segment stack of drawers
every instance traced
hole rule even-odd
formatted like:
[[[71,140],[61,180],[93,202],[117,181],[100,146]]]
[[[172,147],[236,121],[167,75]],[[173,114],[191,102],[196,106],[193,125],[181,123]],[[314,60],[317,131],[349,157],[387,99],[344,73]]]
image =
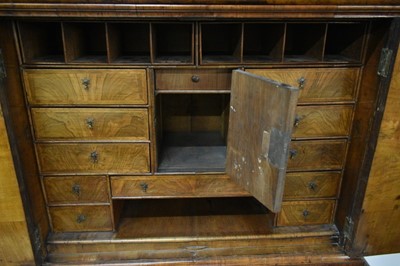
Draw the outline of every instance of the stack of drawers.
[[[28,69],[23,72],[25,85],[35,139],[35,145],[42,182],[46,197],[53,232],[82,231],[109,231],[115,228],[113,220],[109,181],[110,175],[132,173],[150,173],[150,143],[149,139],[147,77],[146,70],[76,69],[63,70],[59,69]]]
[[[301,87],[300,94],[296,113],[297,113],[293,131],[284,192],[284,200],[281,211],[278,216],[277,225],[282,226],[320,224],[327,224],[332,222],[342,176],[352,122],[358,83],[359,68],[310,68],[308,69],[247,70],[252,73],[295,86]]]

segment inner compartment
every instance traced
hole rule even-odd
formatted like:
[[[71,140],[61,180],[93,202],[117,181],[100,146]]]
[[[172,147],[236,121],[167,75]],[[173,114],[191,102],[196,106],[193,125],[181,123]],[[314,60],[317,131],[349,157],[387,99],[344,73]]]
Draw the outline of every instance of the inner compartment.
[[[30,22],[19,22],[18,25],[19,30],[24,61],[26,63],[64,63],[64,51],[62,37],[61,23],[57,22]]]
[[[229,107],[230,95],[225,93],[218,93],[214,94],[159,94],[156,99],[157,113],[158,158],[158,172],[224,172],[225,170],[227,133],[228,129],[229,115]]]
[[[166,199],[115,200],[113,205],[119,207],[121,211],[118,225],[116,238],[122,238],[126,239],[133,238],[194,237],[224,237],[257,236],[271,234],[274,217],[266,208],[255,199],[251,197],[245,197],[241,198],[200,198]]]
[[[150,63],[150,27],[149,23],[107,23],[108,35],[108,39],[110,50],[110,57],[112,62],[119,63]]]
[[[152,40],[154,59],[154,63],[173,63],[177,64],[182,63],[193,63],[193,49],[194,37],[193,30],[194,26],[190,23],[153,23],[152,26]]]
[[[201,47],[202,63],[216,63],[214,62],[223,63],[231,63],[240,62],[241,58],[241,46],[242,24],[238,23],[221,23],[217,24],[213,23],[202,23],[201,26]]]

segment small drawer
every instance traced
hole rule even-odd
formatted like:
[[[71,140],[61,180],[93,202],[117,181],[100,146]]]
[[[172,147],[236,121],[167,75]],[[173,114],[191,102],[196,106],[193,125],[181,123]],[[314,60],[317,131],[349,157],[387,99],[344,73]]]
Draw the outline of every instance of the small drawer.
[[[347,144],[347,140],[312,140],[308,141],[292,141],[290,145],[289,153],[289,157],[287,167],[287,171],[304,170],[338,170],[342,169],[344,163],[346,151]]]
[[[355,99],[358,77],[360,72],[358,68],[308,68],[304,69],[248,69],[247,71],[261,76],[297,87],[301,88],[298,102],[301,103],[328,102],[354,101]]]
[[[287,202],[283,202],[281,212],[278,214],[277,223],[278,226],[292,226],[307,225],[324,224],[328,224],[332,223],[333,214],[335,207],[335,200],[322,200],[320,201],[303,201]]]
[[[139,143],[77,143],[55,144],[41,143],[36,145],[40,167],[42,173],[102,173],[106,174],[131,173],[146,173],[150,171],[149,150],[149,144]]]
[[[229,91],[231,86],[231,69],[212,69],[208,70],[204,69],[161,69],[156,71],[155,75],[156,79],[156,90],[161,90],[174,91],[179,90],[202,91],[206,90],[213,91],[215,90],[220,91]]]
[[[147,87],[146,70],[142,69],[130,70],[121,70],[103,69],[97,70],[79,69],[71,70],[25,70],[23,73],[28,100],[30,104],[44,104],[55,105],[72,104],[76,105],[83,104],[133,104],[147,104]]]
[[[50,207],[49,210],[50,215],[54,232],[69,232],[92,231],[112,231],[113,229],[110,208],[110,206],[90,206],[77,206],[55,207]]]
[[[287,173],[285,181],[284,196],[284,200],[292,199],[319,198],[332,198],[337,197],[341,174],[341,172],[295,172],[293,173]]]
[[[110,108],[32,108],[32,117],[36,140],[71,140],[75,139],[88,140],[149,140],[148,114],[147,109],[141,108],[120,108],[116,109]]]
[[[111,189],[113,198],[152,198],[195,197],[218,197],[222,195],[227,196],[249,196],[249,194],[241,188],[226,175],[159,175],[155,176],[111,176]]]
[[[43,181],[47,197],[47,201],[49,205],[79,203],[109,203],[109,192],[107,178],[104,176],[45,176]]]
[[[329,137],[334,137],[347,136],[349,135],[353,111],[353,105],[325,105],[323,106],[297,106],[296,113],[292,136],[294,138],[306,138]]]

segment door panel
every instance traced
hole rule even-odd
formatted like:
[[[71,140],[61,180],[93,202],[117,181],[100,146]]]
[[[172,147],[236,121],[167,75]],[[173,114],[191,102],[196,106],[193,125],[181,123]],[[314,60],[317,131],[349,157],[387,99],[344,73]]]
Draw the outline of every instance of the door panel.
[[[227,159],[226,169],[229,176],[273,212],[280,211],[281,205],[288,153],[299,89],[248,73],[238,70],[233,71],[229,128],[228,136]]]

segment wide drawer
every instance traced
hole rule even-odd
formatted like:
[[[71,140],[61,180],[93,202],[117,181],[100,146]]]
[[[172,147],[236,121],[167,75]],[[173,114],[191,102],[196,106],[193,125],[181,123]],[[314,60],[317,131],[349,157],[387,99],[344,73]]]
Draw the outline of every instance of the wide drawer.
[[[40,167],[42,173],[144,173],[149,172],[149,144],[139,143],[118,143],[114,144],[106,143],[86,143],[76,144],[78,143],[57,144],[39,143],[37,147],[38,156]]]
[[[344,163],[346,151],[347,141],[345,140],[311,140],[309,141],[292,141],[290,145],[289,156],[287,170],[291,171],[298,170],[337,170],[342,169]]]
[[[321,200],[319,201],[305,201],[283,202],[281,212],[278,214],[277,223],[278,226],[296,226],[303,225],[324,224],[328,224],[332,223],[332,219],[335,207],[335,200]]]
[[[296,111],[296,116],[292,136],[294,138],[303,138],[301,137],[309,138],[324,137],[343,136],[347,136],[349,135],[352,118],[353,106],[349,105],[324,105],[320,106],[297,106]]]
[[[227,69],[161,69],[156,71],[155,75],[156,79],[156,90],[225,90],[230,90],[231,84],[231,71],[233,70]]]
[[[49,140],[88,139],[92,140],[97,139],[128,140],[149,140],[148,113],[147,109],[141,108],[131,109],[127,108],[38,108],[32,108],[32,118],[36,140]]]
[[[228,176],[224,175],[159,175],[155,176],[111,176],[111,189],[113,198],[163,198],[186,197],[209,197],[232,196],[248,196],[249,194],[232,181]]]
[[[50,215],[54,232],[68,232],[91,231],[110,231],[113,229],[110,209],[110,206],[94,206],[76,206],[54,207],[50,207],[49,210]]]
[[[247,69],[246,71],[284,83],[301,88],[299,98],[299,103],[327,102],[348,101],[354,101],[355,99],[359,70],[358,68],[307,68],[305,69]]]
[[[337,197],[340,182],[341,172],[336,171],[334,172],[297,172],[287,173],[285,181],[284,196],[284,200],[294,199],[317,198],[333,198]]]
[[[25,86],[29,103],[34,104],[50,104],[54,105],[67,104],[147,104],[147,88],[146,71],[142,69],[132,70],[121,70],[103,69],[99,70],[76,69],[72,70],[26,70],[23,72],[24,76]]]
[[[110,201],[109,196],[109,191],[107,179],[105,176],[45,176],[43,182],[47,197],[47,201],[49,205],[78,203],[106,203]]]

